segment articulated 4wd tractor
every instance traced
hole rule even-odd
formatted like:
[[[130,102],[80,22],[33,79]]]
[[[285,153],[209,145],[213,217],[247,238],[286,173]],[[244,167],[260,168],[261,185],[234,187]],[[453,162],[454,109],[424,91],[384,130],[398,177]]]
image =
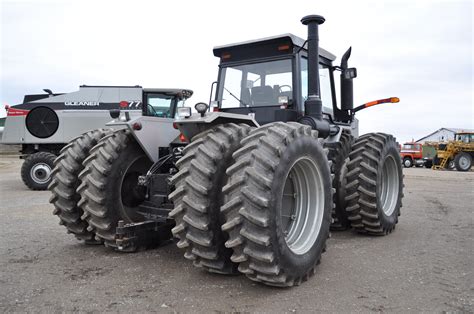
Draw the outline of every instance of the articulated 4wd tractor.
[[[399,146],[392,135],[381,133],[358,134],[357,111],[380,103],[398,102],[398,98],[389,98],[364,104],[354,108],[352,91],[357,69],[348,67],[351,48],[343,55],[340,66],[333,65],[336,56],[319,47],[318,26],[325,21],[321,16],[311,15],[303,18],[302,23],[308,26],[308,37],[306,41],[289,34],[214,48],[214,55],[220,58],[219,73],[213,102],[196,104],[194,115],[189,107],[178,107],[174,123],[176,140],[163,136],[165,129],[151,129],[154,121],[141,118],[125,122],[129,128],[104,135],[90,151],[88,157],[70,158],[67,163],[58,158],[54,182],[59,181],[60,174],[68,169],[69,163],[82,164],[83,171],[77,176],[71,175],[63,182],[71,184],[71,193],[64,193],[62,187],[52,184],[56,213],[75,213],[70,225],[68,219],[62,218],[71,233],[88,241],[101,242],[121,250],[135,250],[144,240],[168,238],[170,231],[178,240],[177,245],[194,264],[211,272],[226,274],[243,273],[252,280],[275,286],[291,286],[300,284],[311,276],[325,248],[330,229],[343,230],[351,227],[358,232],[371,235],[385,235],[393,231],[400,215],[403,183]],[[341,105],[336,105],[335,71],[340,71]],[[142,144],[143,138],[153,138],[154,144]],[[58,201],[65,194],[69,203]]]

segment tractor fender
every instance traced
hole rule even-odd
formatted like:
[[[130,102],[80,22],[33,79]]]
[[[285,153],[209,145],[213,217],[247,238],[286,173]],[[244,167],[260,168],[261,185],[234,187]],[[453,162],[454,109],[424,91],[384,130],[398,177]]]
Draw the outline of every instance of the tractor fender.
[[[169,147],[169,144],[178,137],[180,133],[173,126],[173,118],[161,118],[146,116],[140,116],[127,121],[122,121],[119,119],[113,120],[105,125],[115,128],[120,127],[128,128],[135,139],[148,157],[155,163],[161,156],[159,156],[159,147]]]
[[[238,114],[222,112],[209,112],[205,113],[203,117],[197,113],[187,118],[182,118],[174,120],[175,125],[177,126],[179,130],[186,138],[186,139],[191,140],[194,136],[211,128],[217,125],[228,123],[233,123],[240,124],[242,123],[250,125],[250,126],[259,127],[259,125],[253,117],[249,115]]]

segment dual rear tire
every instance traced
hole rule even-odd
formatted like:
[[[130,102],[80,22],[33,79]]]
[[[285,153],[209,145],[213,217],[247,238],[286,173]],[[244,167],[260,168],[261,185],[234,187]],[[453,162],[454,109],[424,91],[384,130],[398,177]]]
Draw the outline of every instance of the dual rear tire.
[[[176,206],[170,215],[177,220],[173,233],[179,238],[178,247],[185,249],[185,257],[194,260],[195,265],[203,267],[209,271],[230,274],[237,273],[237,269],[252,280],[275,286],[293,286],[305,281],[312,275],[324,249],[331,219],[332,195],[330,164],[327,160],[327,151],[311,128],[297,123],[284,123],[278,122],[251,130],[248,126],[231,124],[219,126],[202,134],[187,147],[178,165],[179,171],[172,179],[177,188],[170,196]]]
[[[146,173],[151,163],[142,150],[135,141],[129,130],[119,130],[115,131],[99,129],[85,133],[65,146],[55,162],[55,167],[52,172],[52,181],[49,187],[52,193],[50,201],[55,207],[53,214],[57,215],[60,219],[60,224],[65,226],[68,231],[87,244],[103,243],[107,246],[116,247],[115,235],[118,221],[122,220],[126,223],[144,221],[143,216],[137,213],[138,206],[143,200],[145,196],[145,190],[137,185],[139,175]],[[132,251],[137,248],[129,247]]]

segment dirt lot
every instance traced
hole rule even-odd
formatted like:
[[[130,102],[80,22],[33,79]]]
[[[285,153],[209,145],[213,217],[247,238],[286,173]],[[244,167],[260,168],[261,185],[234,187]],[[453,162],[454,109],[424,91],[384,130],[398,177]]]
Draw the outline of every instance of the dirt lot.
[[[49,193],[28,191],[19,178],[20,161],[10,157],[0,157],[0,312],[36,311],[49,312],[53,311],[190,312],[366,312],[370,311],[409,312],[474,311],[473,213],[474,173],[442,172],[416,168],[405,170],[405,195],[400,222],[395,233],[385,237],[365,237],[348,232],[334,233],[314,278],[298,287],[290,289],[276,289],[253,283],[243,276],[231,277],[212,275],[193,267],[172,243],[153,250],[131,254],[121,254],[99,246],[84,246],[67,233],[52,214],[52,206],[48,203]]]

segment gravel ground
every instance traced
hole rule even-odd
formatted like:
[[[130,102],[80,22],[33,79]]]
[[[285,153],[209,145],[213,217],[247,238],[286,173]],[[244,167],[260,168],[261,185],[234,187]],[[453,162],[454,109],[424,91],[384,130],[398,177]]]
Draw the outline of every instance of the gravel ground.
[[[85,246],[66,233],[52,212],[52,206],[48,203],[49,192],[30,192],[22,183],[19,174],[20,160],[10,157],[0,156],[0,245],[0,312],[100,311],[125,312],[288,312],[410,312],[474,311],[473,214],[474,173],[448,172],[417,168],[405,169],[405,197],[399,224],[395,232],[385,237],[367,237],[348,232],[333,233],[315,276],[301,286],[289,289],[272,288],[251,282],[243,276],[229,277],[209,274],[193,266],[172,243],[155,249],[132,254],[118,253],[101,246]]]

